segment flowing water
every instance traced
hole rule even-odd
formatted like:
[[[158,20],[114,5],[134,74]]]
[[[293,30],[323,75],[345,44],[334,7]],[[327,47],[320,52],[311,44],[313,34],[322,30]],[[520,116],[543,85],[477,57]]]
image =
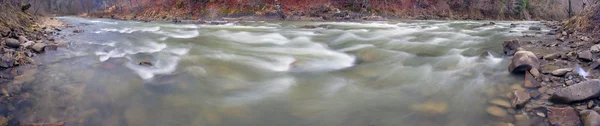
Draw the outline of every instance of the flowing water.
[[[52,122],[62,120],[75,125],[137,125],[256,126],[344,126],[481,125],[497,122],[512,122],[512,116],[500,118],[487,114],[486,109],[491,99],[506,99],[505,94],[521,80],[508,74],[507,67],[509,57],[502,57],[502,42],[519,36],[531,25],[540,25],[540,22],[513,22],[497,21],[495,26],[480,27],[485,21],[431,21],[403,20],[379,22],[318,22],[266,21],[230,23],[225,25],[173,24],[166,22],[155,22],[145,23],[104,19],[92,19],[63,17],[59,19],[76,25],[78,27],[63,30],[62,34],[70,34],[62,40],[70,42],[69,48],[48,52],[35,58],[41,63],[33,79],[23,83],[39,85],[33,89],[35,117],[25,116],[23,120]],[[297,26],[327,24],[330,28],[302,29]],[[72,34],[72,29],[83,29],[84,33]],[[143,62],[152,62],[152,66],[138,65]],[[518,23],[519,27],[511,28],[510,23]],[[483,53],[491,56],[479,56]]]

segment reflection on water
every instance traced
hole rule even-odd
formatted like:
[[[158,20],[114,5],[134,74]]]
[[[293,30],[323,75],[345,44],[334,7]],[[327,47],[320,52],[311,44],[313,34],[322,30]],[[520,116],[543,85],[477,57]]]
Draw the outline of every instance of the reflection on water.
[[[521,34],[508,31],[525,31],[527,25],[538,25],[538,22],[497,22],[495,26],[478,27],[487,22],[463,21],[413,21],[409,20],[380,22],[244,22],[221,25],[172,24],[158,22],[144,23],[103,19],[88,19],[65,17],[59,19],[75,24],[92,24],[77,27],[87,32],[66,37],[66,41],[72,42],[68,49],[64,49],[37,57],[42,63],[37,69],[34,79],[26,80],[24,84],[33,84],[34,116],[23,114],[22,120],[36,122],[64,121],[73,125],[194,125],[202,126],[215,125],[299,126],[314,125],[338,126],[391,125],[477,125],[514,121],[514,117],[494,117],[486,112],[490,99],[506,99],[505,95],[512,86],[519,81],[506,73],[507,58],[500,56],[501,42]],[[296,26],[327,24],[332,27],[325,29],[301,29]],[[522,27],[510,28],[510,23],[520,23]],[[486,51],[491,52],[489,56],[478,56]],[[141,66],[139,62],[148,62],[152,65]],[[66,29],[64,34],[71,33]]]

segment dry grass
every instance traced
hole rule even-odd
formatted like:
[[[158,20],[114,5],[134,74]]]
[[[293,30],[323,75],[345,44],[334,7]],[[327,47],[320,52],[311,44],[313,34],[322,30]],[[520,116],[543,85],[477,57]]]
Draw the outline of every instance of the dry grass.
[[[30,31],[34,30],[31,27],[35,24],[34,19],[36,17],[29,14],[21,12],[21,10],[16,7],[9,5],[0,5],[3,7],[1,12],[0,10],[0,30],[4,31],[5,30],[9,29],[16,30]]]

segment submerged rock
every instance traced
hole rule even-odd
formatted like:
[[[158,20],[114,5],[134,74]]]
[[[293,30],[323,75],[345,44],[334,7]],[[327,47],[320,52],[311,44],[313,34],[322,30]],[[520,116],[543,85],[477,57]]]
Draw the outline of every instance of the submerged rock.
[[[563,76],[567,74],[567,73],[572,71],[574,69],[568,68],[564,68],[560,69],[557,69],[552,71],[551,74],[554,76],[562,77]]]
[[[448,104],[444,102],[437,101],[433,101],[429,100],[431,101],[426,101],[422,104],[417,104],[411,105],[411,109],[421,114],[426,115],[433,116],[438,115],[442,115],[448,113]]]
[[[523,85],[524,87],[531,88],[536,88],[540,87],[540,85],[531,72],[527,71],[525,73],[525,79]],[[531,69],[533,70],[536,68]]]
[[[535,54],[529,51],[519,51],[515,53],[511,63],[510,64],[508,68],[509,68],[509,72],[514,73],[522,73],[526,71],[528,71],[533,68],[538,69],[540,68],[540,64],[538,59]]]
[[[547,111],[548,121],[549,121],[551,125],[558,126],[577,126],[581,125],[581,122],[579,117],[577,113],[573,107],[568,106],[566,107],[547,107]]]
[[[571,85],[567,87],[561,88],[556,90],[550,99],[552,102],[563,103],[568,103],[585,100],[589,99],[596,98],[600,95],[600,81],[598,80],[588,80],[590,81],[585,81],[577,84]]]
[[[498,106],[507,108],[511,107],[511,103],[505,100],[501,99],[494,99],[490,101],[490,103]]]
[[[530,92],[529,94],[528,92],[521,90],[516,90],[514,91],[513,92],[513,97],[512,102],[511,104],[513,108],[520,108],[524,106],[531,98]]]
[[[596,111],[590,110],[584,110],[580,112],[580,117],[582,118],[584,125],[585,126],[600,126],[600,113],[599,115]]]
[[[489,114],[497,117],[506,117],[508,115],[507,111],[499,107],[495,106],[489,106],[491,107],[487,107],[486,110]]]
[[[514,55],[521,46],[518,39],[516,39],[514,40],[504,41],[503,46],[503,50],[505,55],[511,56]]]

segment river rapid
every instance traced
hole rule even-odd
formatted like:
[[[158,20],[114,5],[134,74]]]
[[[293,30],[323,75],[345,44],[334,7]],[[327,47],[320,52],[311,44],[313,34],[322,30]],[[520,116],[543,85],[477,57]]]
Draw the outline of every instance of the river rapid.
[[[30,115],[21,114],[21,120],[35,122],[67,121],[67,125],[124,125],[139,126],[143,125],[246,126],[450,126],[472,125],[477,126],[514,121],[514,110],[502,108],[510,114],[504,117],[493,116],[488,109],[491,100],[509,101],[506,95],[511,89],[519,88],[523,78],[509,75],[507,68],[510,57],[502,56],[502,42],[527,34],[529,26],[542,26],[539,22],[495,21],[495,25],[482,27],[487,21],[441,21],[397,20],[377,22],[314,22],[292,21],[264,21],[229,23],[222,25],[192,24],[174,24],[167,22],[143,22],[67,17],[61,17],[60,20],[76,25],[76,28],[64,29],[61,33],[66,36],[62,40],[70,43],[68,47],[37,56],[35,60],[42,63],[34,71],[31,78],[12,82],[31,86],[32,99]],[[327,24],[327,28],[303,29],[298,26]],[[83,33],[73,34],[73,29],[82,29]],[[151,62],[151,66],[138,65],[141,62]],[[510,27],[513,23],[519,26]]]

